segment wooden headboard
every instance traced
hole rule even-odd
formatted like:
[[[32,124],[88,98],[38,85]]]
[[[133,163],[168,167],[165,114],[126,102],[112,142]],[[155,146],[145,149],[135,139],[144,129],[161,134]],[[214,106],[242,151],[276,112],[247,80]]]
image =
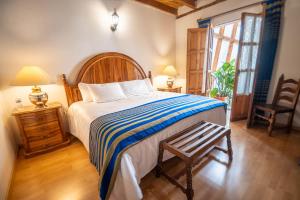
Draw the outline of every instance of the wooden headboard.
[[[120,53],[114,52],[106,52],[95,56],[90,59],[83,65],[78,74],[73,85],[69,84],[64,73],[62,76],[62,80],[64,84],[65,89],[68,103],[69,107],[72,103],[82,100],[81,94],[77,85],[81,82],[86,83],[97,84],[104,83],[119,82],[131,80],[143,79],[147,78],[146,74],[140,65],[134,60],[130,57],[126,55]],[[150,70],[147,77],[151,79],[151,72]]]

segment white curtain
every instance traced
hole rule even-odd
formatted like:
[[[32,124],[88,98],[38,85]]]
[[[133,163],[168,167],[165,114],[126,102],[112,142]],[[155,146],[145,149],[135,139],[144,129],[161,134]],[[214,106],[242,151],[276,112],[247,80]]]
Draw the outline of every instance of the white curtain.
[[[260,36],[262,21],[262,17],[253,15],[246,15],[243,22],[242,29],[243,30],[240,43],[240,47],[238,69],[237,73],[239,73],[238,75],[237,94],[244,95],[249,95],[251,92],[252,94],[255,69],[257,60],[258,50],[260,40]]]

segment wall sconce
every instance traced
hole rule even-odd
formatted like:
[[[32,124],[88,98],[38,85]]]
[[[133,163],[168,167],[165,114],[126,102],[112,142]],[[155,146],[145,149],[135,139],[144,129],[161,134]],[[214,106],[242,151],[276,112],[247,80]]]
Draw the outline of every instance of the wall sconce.
[[[112,22],[111,29],[113,32],[116,31],[118,25],[119,19],[119,17],[116,11],[116,9],[114,9],[114,11],[112,15]]]

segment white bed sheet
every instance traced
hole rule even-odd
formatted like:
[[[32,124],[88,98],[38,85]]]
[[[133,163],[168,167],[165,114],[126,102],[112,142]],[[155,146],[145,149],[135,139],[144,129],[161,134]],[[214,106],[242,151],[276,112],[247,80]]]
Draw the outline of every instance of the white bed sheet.
[[[140,180],[156,166],[158,154],[158,145],[160,141],[194,124],[204,120],[216,123],[224,126],[226,122],[226,115],[223,107],[219,107],[214,109],[202,112],[188,118],[182,120],[171,126],[164,129],[158,133],[142,141],[125,151],[121,159],[121,163],[113,190],[110,199],[128,199],[126,200],[142,199],[143,195],[139,186]],[[156,91],[148,95],[142,96],[131,96],[126,99],[117,101],[104,103],[84,102],[80,101],[72,104],[68,110],[68,115],[69,125],[71,133],[81,141],[88,152],[89,150],[89,134],[91,122],[98,117],[111,113],[138,106],[150,102],[166,98],[183,95],[182,94]],[[171,157],[170,153],[164,156],[164,160],[165,160]]]

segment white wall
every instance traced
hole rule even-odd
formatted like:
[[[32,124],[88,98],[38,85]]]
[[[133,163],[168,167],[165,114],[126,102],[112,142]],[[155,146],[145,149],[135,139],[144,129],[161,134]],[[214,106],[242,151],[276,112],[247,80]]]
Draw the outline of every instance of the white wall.
[[[41,87],[49,94],[49,101],[59,101],[66,106],[66,98],[62,85],[56,84],[58,75],[63,73],[67,74],[69,78],[73,78],[84,61],[94,55],[102,52],[113,51],[121,52],[132,57],[143,67],[145,71],[152,70],[155,77],[160,72],[162,67],[168,64],[175,64],[175,16],[131,0],[13,0],[0,0],[0,88],[2,88],[0,105],[5,106],[5,112],[0,109],[0,158],[1,196],[5,194],[13,161],[15,157],[9,134],[7,130],[8,124],[14,124],[14,119],[10,115],[15,105],[14,101],[18,97],[23,98],[23,104],[30,104],[27,97],[31,87],[8,87],[9,83],[13,80],[18,70],[25,65],[38,65],[48,72],[54,84]],[[110,30],[111,16],[113,8],[117,8],[120,19],[118,29],[115,33]],[[14,133],[18,132],[15,125],[11,127]],[[155,84],[158,84],[159,78],[157,76]]]
[[[268,99],[270,103],[273,98],[279,76],[283,73],[287,79],[288,78],[300,79],[300,64],[299,60],[300,44],[300,39],[299,35],[300,29],[300,22],[299,24],[300,16],[300,0],[288,0],[286,2],[284,14],[282,19],[281,34],[278,46],[276,62],[273,71],[272,80],[269,94]],[[298,102],[297,110],[295,115],[294,122],[294,126],[300,127],[300,102]]]
[[[156,73],[156,68],[162,65],[175,63],[175,18],[174,16],[137,2],[128,0],[28,0],[24,1],[16,0],[1,0],[0,13],[0,24],[1,28],[0,37],[0,50],[1,84],[9,82],[23,65],[37,65],[43,67],[50,75],[53,81],[56,81],[55,77],[60,73],[74,74],[83,61],[92,56],[98,53],[108,51],[116,51],[124,53],[134,58],[143,67],[145,71],[152,70]],[[111,15],[115,6],[120,17],[118,29],[115,33],[110,30]]]
[[[199,11],[176,20],[176,65],[179,70],[179,80],[183,86],[184,92],[186,88],[185,84],[186,76],[186,63],[187,41],[187,28],[198,28],[197,19],[209,17],[218,14],[237,8],[257,2],[259,0],[228,0],[224,2]],[[250,8],[244,10],[229,14],[213,19],[213,24],[219,24],[228,22],[241,18],[241,11],[247,12],[252,12],[256,13],[261,12],[261,6],[258,6]],[[199,2],[199,6],[203,4],[207,4],[211,0],[203,0]],[[184,8],[178,12],[183,14],[188,9]]]
[[[10,183],[12,176],[14,164],[16,156],[16,146],[14,140],[14,139],[8,120],[8,115],[10,115],[8,111],[5,106],[4,97],[4,96],[1,90],[0,93],[0,178],[0,200],[3,200],[7,198]]]

